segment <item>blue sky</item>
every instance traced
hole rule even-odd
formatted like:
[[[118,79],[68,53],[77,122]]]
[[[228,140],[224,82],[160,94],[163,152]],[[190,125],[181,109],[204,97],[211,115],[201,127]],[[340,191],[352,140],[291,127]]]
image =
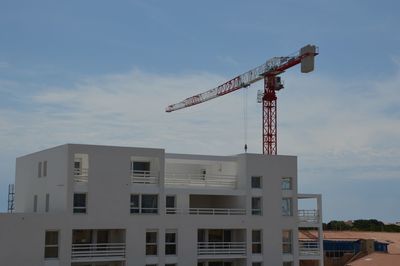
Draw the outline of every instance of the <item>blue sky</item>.
[[[233,154],[243,152],[243,112],[244,92],[237,92],[193,108],[170,114],[163,113],[165,106],[212,87],[223,81],[260,64],[270,57],[288,55],[309,43],[318,45],[320,49],[315,72],[304,75],[296,67],[283,74],[286,88],[279,92],[279,153],[298,155],[300,188],[302,192],[323,194],[325,220],[336,219],[376,218],[386,221],[400,221],[400,215],[396,206],[400,199],[400,97],[398,91],[400,80],[400,4],[396,1],[333,1],[321,0],[299,1],[295,0],[277,1],[91,1],[14,1],[1,0],[0,8],[0,210],[6,210],[7,184],[13,182],[16,157],[48,147],[65,143],[82,143],[161,147],[171,152],[218,154]],[[256,84],[247,89],[249,152],[261,152],[261,107],[256,102],[256,92],[263,84]]]

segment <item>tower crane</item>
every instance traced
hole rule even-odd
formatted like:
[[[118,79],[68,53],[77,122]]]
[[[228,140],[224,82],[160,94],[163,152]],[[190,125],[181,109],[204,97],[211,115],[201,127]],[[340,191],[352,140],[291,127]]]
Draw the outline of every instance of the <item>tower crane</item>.
[[[283,84],[279,75],[288,69],[300,63],[301,63],[301,73],[308,73],[314,70],[314,57],[319,54],[318,49],[315,45],[306,45],[293,55],[280,57],[274,57],[268,60],[263,64],[240,75],[214,88],[199,94],[195,95],[175,104],[170,105],[166,108],[166,112],[170,112],[196,105],[247,87],[253,83],[263,79],[264,81],[264,90],[258,93],[258,101],[262,102],[263,114],[263,154],[277,155],[277,100],[276,91],[283,89]]]

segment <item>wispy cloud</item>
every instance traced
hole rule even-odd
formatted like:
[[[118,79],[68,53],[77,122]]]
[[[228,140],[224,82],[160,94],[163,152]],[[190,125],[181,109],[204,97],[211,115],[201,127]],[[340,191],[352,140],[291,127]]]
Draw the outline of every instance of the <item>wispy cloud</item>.
[[[164,76],[135,70],[127,73],[88,78],[77,81],[74,86],[66,88],[45,88],[28,97],[18,96],[29,106],[29,110],[0,109],[0,128],[2,132],[0,139],[4,150],[16,150],[27,153],[41,148],[68,142],[136,146],[164,147],[170,152],[221,154],[242,153],[243,142],[243,96],[241,91],[195,107],[168,114],[163,111],[167,105],[214,86],[226,78],[206,73]],[[304,175],[310,178],[340,171],[343,178],[398,178],[397,164],[400,157],[400,129],[399,116],[390,114],[399,112],[400,100],[397,91],[400,78],[398,74],[384,81],[374,80],[359,82],[340,82],[316,75],[303,76],[287,74],[286,79],[286,89],[279,93],[279,150],[281,154],[299,154]],[[249,123],[248,142],[251,152],[261,152],[261,106],[256,104],[256,91],[260,84],[248,89]],[[387,114],[390,106],[395,109]]]

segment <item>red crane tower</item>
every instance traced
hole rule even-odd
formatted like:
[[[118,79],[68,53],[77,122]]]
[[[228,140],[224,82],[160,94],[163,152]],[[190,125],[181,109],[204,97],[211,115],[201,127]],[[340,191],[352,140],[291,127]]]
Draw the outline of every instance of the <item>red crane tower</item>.
[[[263,64],[224,83],[215,88],[188,98],[178,103],[170,105],[166,108],[166,112],[171,112],[198,104],[224,95],[248,86],[262,79],[264,80],[264,91],[259,93],[258,97],[263,107],[263,153],[277,155],[277,99],[276,92],[283,88],[282,79],[278,76],[286,70],[300,63],[301,63],[301,73],[307,73],[313,71],[314,67],[314,58],[318,53],[318,48],[313,45],[306,45],[293,55],[282,57],[274,57],[268,60]]]

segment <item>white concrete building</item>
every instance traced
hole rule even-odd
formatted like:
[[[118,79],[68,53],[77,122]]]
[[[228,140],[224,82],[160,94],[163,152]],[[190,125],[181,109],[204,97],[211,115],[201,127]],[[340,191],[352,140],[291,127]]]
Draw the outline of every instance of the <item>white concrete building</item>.
[[[322,237],[321,208],[321,195],[297,194],[297,158],[293,156],[250,154],[241,154],[233,156],[217,156],[166,154],[163,149],[137,148],[67,144],[17,158],[16,175],[15,213],[0,215],[0,265],[15,266],[59,266],[63,265],[82,266],[123,266],[165,266],[256,266],[323,265],[322,254],[322,238],[304,241],[299,240],[298,234],[301,227],[316,228]],[[299,210],[300,200],[314,200],[312,210]]]

